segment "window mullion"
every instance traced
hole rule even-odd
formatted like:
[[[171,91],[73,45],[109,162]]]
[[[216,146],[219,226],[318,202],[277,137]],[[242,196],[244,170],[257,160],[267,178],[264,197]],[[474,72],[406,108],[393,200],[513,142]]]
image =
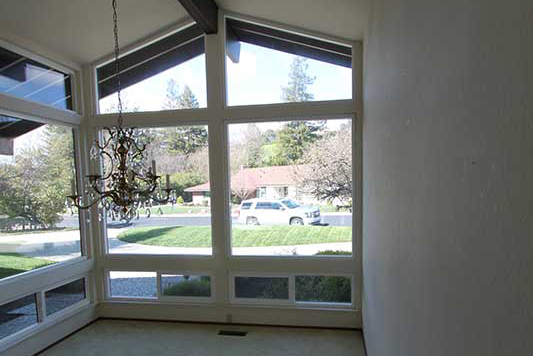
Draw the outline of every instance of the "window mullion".
[[[228,197],[226,179],[227,174],[226,155],[226,147],[227,143],[224,125],[221,113],[224,107],[224,58],[223,43],[218,35],[205,35],[207,91],[207,103],[209,115],[209,161],[211,204],[211,221],[213,245],[213,256],[217,267],[214,273],[214,283],[213,287],[216,304],[223,305],[228,304],[228,282],[227,259],[230,248],[229,243],[229,221],[230,215],[227,202]],[[219,35],[225,31],[218,31]]]

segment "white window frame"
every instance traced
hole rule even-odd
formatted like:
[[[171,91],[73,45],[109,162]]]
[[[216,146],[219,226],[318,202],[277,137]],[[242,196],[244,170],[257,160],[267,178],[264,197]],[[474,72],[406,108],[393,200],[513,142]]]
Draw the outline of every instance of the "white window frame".
[[[323,308],[346,309],[353,309],[355,304],[355,294],[356,290],[354,284],[355,279],[353,274],[339,273],[311,273],[307,272],[303,273],[293,273],[295,272],[279,273],[251,272],[230,272],[230,303],[236,305],[276,306],[308,308]],[[295,276],[320,276],[345,277],[350,279],[351,291],[351,303],[321,302],[314,302],[296,301],[296,293]],[[236,297],[235,288],[235,277],[249,277],[272,278],[288,278],[288,299],[273,299],[251,298],[240,298]]]
[[[1,305],[28,295],[37,294],[38,323],[6,337],[1,341],[0,352],[18,343],[24,339],[43,331],[58,323],[89,308],[96,300],[93,285],[94,254],[92,233],[87,222],[89,212],[82,212],[79,217],[80,227],[80,248],[81,256],[38,269],[17,274],[0,280],[0,288],[2,292],[0,299]],[[0,39],[0,46],[25,57],[41,63],[70,75],[73,110],[62,109],[49,105],[3,93],[0,93],[0,114],[16,117],[46,124],[66,126],[73,129],[76,175],[77,186],[82,187],[82,177],[88,172],[85,157],[86,147],[84,137],[85,128],[82,119],[85,110],[84,99],[82,95],[82,85],[80,67],[72,63],[65,64],[61,61],[35,54],[35,50],[24,48],[4,39]],[[47,317],[44,308],[44,291],[80,278],[85,278],[86,299],[59,311]]]
[[[352,327],[361,327],[362,267],[362,246],[361,242],[362,222],[362,181],[361,166],[362,152],[362,125],[361,121],[362,105],[362,43],[311,32],[298,28],[220,10],[218,35],[205,35],[206,78],[207,82],[207,108],[183,110],[125,113],[123,117],[126,126],[155,127],[207,124],[209,133],[209,175],[211,186],[211,218],[213,255],[209,256],[195,255],[123,255],[106,253],[105,223],[92,227],[97,233],[95,244],[98,248],[97,269],[105,272],[98,275],[99,283],[98,299],[105,302],[105,310],[117,310],[127,302],[158,303],[163,307],[162,301],[155,299],[125,299],[109,298],[106,271],[211,271],[215,310],[222,311],[231,307],[231,273],[240,273],[244,271],[260,271],[266,275],[291,273],[300,275],[306,273],[313,275],[350,275],[352,279],[352,294],[353,302],[351,308],[340,309],[324,305],[304,305],[300,303],[288,306],[276,306],[281,308],[326,310],[332,313],[332,320],[339,319],[339,325],[346,325],[346,318],[353,320]],[[227,125],[233,123],[273,121],[320,118],[352,118],[352,149],[353,161],[354,203],[352,231],[352,256],[231,256],[231,226],[229,201]],[[227,106],[225,38],[225,17],[231,17],[352,46],[352,99],[321,101],[233,106]],[[96,67],[104,61],[98,61],[85,68],[85,91],[91,98],[90,113],[86,119],[89,129],[93,132],[116,121],[116,114],[97,114]],[[176,30],[157,34],[147,41],[140,41],[128,49],[137,48]]]

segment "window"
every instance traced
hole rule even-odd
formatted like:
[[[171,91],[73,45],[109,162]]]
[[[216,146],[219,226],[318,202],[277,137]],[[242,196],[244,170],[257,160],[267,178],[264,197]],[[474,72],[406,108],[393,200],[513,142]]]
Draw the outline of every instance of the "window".
[[[243,105],[324,100],[352,99],[351,47],[325,41],[233,19],[226,19],[226,61],[228,100],[228,105]]]
[[[161,274],[161,295],[165,296],[186,297],[211,297],[211,277],[204,275],[187,275]]]
[[[232,220],[232,255],[352,255],[352,124],[350,119],[331,119],[327,120],[307,120],[232,124],[228,124],[230,167],[230,185],[232,200],[236,205],[244,200],[251,199],[258,193],[255,208],[243,209]]]
[[[81,256],[79,221],[78,212],[66,205],[67,198],[75,187],[75,167],[73,129],[63,126],[46,124],[13,117],[0,116],[0,146],[0,278],[4,278]]]
[[[189,109],[206,107],[206,80],[204,39],[202,31],[199,26],[193,25],[136,51],[122,57],[119,61],[121,72],[120,78],[122,91],[123,107],[124,112],[145,111],[153,111],[177,109]],[[101,66],[97,69],[99,100],[100,113],[112,113],[118,111],[116,91],[115,61]]]
[[[36,302],[36,294],[32,294],[25,297],[7,303],[0,306],[0,339],[2,339],[37,323],[38,321]]]
[[[120,271],[111,271],[109,274],[109,293],[111,297],[138,298],[156,298],[157,294],[157,277],[155,272],[142,272]]]
[[[299,302],[332,303],[343,303],[348,304],[352,303],[352,296],[351,278],[342,276],[320,276],[306,275],[304,276],[295,276],[295,281],[296,301]]]
[[[107,216],[107,228],[108,252],[114,254],[157,254],[212,255],[211,216],[209,188],[208,130],[206,125],[159,128],[149,128],[137,129],[145,142],[149,142],[146,153],[147,165],[154,159],[157,163],[157,174],[163,177],[169,176],[170,186],[176,190],[177,201],[162,205],[156,205],[140,210],[140,218],[129,221],[119,221]]]
[[[119,221],[110,216],[105,219],[107,239],[102,261],[106,271],[106,297],[114,303],[137,302],[172,305],[191,303],[195,305],[220,305],[229,302],[235,307],[257,305],[290,308],[321,308],[312,318],[329,308],[337,311],[327,316],[343,325],[348,314],[358,314],[360,286],[358,266],[360,262],[359,235],[359,206],[359,140],[353,134],[360,134],[353,125],[360,101],[351,95],[357,76],[352,76],[352,53],[360,57],[359,45],[320,39],[233,19],[227,20],[226,49],[221,51],[220,42],[210,35],[206,37],[207,62],[204,53],[204,35],[192,26],[188,37],[178,32],[124,55],[121,60],[127,111],[140,111],[125,118],[127,123],[140,125],[139,132],[149,144],[145,163],[156,160],[158,176],[169,175],[170,184],[178,192],[174,203],[141,208],[139,220]],[[97,70],[100,113],[116,112],[113,63],[103,63]],[[205,111],[206,67],[214,76],[209,84],[217,85],[209,102],[215,106]],[[180,105],[185,83],[191,89],[198,105]],[[180,46],[193,41],[197,52],[182,61]],[[91,125],[96,129],[104,125],[111,115],[97,115]],[[174,79],[180,89],[166,88],[169,79]],[[172,111],[151,114],[143,111],[167,109]],[[175,105],[165,106],[168,97],[176,98]],[[359,71],[360,58],[354,58],[354,70]],[[199,64],[197,68],[184,69],[192,62]],[[172,50],[170,57],[162,48]],[[192,88],[196,82],[202,89]],[[193,107],[200,109],[175,111]]]
[[[323,307],[349,307],[353,305],[352,290],[352,276],[301,275],[295,274],[290,274],[286,276],[260,276],[252,274],[243,274],[239,273],[233,276],[233,303],[241,303],[270,305],[272,304],[295,305],[319,305]]]
[[[241,299],[266,299],[287,300],[289,297],[289,279],[286,277],[235,277],[234,281],[235,285],[235,297]]]
[[[86,298],[85,283],[85,279],[82,278],[45,292],[45,297],[46,315],[48,316],[56,312],[66,308],[79,302]]]
[[[0,92],[21,98],[53,106],[62,109],[68,109],[72,110],[72,99],[70,75],[66,74],[30,59],[29,59],[0,47]]]
[[[273,204],[270,202],[258,202],[255,209],[273,209]]]

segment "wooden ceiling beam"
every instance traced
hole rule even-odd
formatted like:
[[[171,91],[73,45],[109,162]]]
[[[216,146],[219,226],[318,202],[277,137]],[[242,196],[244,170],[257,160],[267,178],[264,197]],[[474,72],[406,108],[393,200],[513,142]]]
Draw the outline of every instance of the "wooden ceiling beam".
[[[183,7],[196,22],[203,30],[207,34],[216,34],[218,27],[218,7],[214,0],[178,0]]]

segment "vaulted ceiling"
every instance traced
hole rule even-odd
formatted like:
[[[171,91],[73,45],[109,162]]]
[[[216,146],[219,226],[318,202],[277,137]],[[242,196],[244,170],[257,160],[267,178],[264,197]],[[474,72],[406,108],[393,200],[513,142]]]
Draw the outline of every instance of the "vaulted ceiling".
[[[66,59],[81,64],[91,62],[112,52],[112,17],[110,0],[1,0],[0,5],[0,37],[8,40],[19,39],[23,42],[32,43],[33,47],[57,54]],[[216,0],[219,6],[229,11],[292,25],[314,31],[351,39],[363,39],[368,12],[368,0]],[[130,44],[188,18],[187,14],[177,0],[119,0],[119,24],[121,45]]]

